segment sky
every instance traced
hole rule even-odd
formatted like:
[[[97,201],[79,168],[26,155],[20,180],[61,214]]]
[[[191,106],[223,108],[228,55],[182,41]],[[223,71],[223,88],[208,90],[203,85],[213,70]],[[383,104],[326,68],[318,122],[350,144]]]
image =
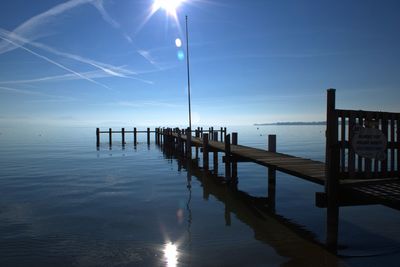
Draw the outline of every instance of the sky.
[[[188,124],[188,106],[185,27],[185,15],[188,17],[192,121],[194,125],[215,126],[244,125],[283,121],[325,121],[326,88],[336,88],[337,107],[347,109],[361,109],[400,112],[398,101],[400,97],[400,15],[400,1],[396,0],[183,0],[175,10],[160,8],[161,4],[152,0],[43,0],[39,1],[17,0],[1,0],[0,5],[0,123],[2,127],[47,125],[52,126],[171,126]],[[183,42],[178,48],[176,38]]]

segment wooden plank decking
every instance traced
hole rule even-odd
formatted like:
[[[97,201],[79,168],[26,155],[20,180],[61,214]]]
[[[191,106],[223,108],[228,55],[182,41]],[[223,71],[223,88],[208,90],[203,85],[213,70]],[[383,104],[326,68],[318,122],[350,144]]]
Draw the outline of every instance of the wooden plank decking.
[[[248,161],[268,167],[272,167],[279,171],[319,184],[324,186],[326,179],[326,164],[322,162],[281,153],[273,152],[241,145],[231,145],[231,154],[237,161]],[[348,179],[339,181],[340,188],[344,190],[347,194],[356,198],[364,199],[369,203],[375,203],[384,205],[396,209],[400,210],[400,179],[395,179],[378,179],[374,180],[370,179],[363,180],[357,179]],[[213,141],[209,140],[207,145],[211,151],[225,152],[225,145],[223,142]],[[203,147],[203,139],[196,137],[191,137],[192,146]],[[178,135],[176,132],[171,134],[176,138],[180,138],[186,141],[187,135]]]

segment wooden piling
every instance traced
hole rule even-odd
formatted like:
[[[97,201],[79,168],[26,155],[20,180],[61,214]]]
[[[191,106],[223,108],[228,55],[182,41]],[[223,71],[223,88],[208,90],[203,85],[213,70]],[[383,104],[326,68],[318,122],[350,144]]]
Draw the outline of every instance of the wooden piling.
[[[96,146],[99,147],[100,145],[100,129],[98,128],[96,128]]]
[[[133,133],[134,146],[138,145],[137,144],[137,129],[135,126]]]
[[[205,170],[208,170],[209,168],[209,163],[208,146],[208,134],[203,134],[203,166]]]
[[[268,204],[271,210],[271,211],[275,211],[276,204],[276,168],[270,167],[268,167]],[[276,152],[276,135],[268,135],[268,151],[271,152]]]
[[[216,131],[214,132],[213,141],[218,141],[218,132]]]
[[[224,132],[223,131],[223,127],[221,127],[220,130],[220,141],[223,142]]]
[[[226,179],[230,180],[231,178],[231,171],[230,156],[231,152],[230,139],[230,135],[228,134],[229,135],[225,135],[225,175]]]
[[[121,132],[122,145],[125,145],[125,128],[123,128],[122,127]]]
[[[237,179],[237,162],[234,160],[231,161],[232,167],[232,178]],[[232,135],[232,145],[238,145],[238,134],[237,132],[233,132]]]
[[[325,192],[327,196],[327,226],[326,241],[328,248],[334,251],[337,251],[338,235],[338,220],[339,216],[338,197],[338,185],[339,187],[338,175],[340,166],[338,146],[337,142],[338,138],[338,126],[335,111],[335,89],[327,89],[327,117],[326,140],[326,161],[327,167],[325,187]]]
[[[112,130],[113,129],[109,128],[109,146],[113,145],[112,144]]]
[[[191,143],[192,134],[191,133],[191,128],[188,127],[186,131],[187,140],[186,141],[186,154],[189,159],[191,159],[192,152]]]
[[[150,142],[150,128],[147,128],[147,143],[149,146]]]

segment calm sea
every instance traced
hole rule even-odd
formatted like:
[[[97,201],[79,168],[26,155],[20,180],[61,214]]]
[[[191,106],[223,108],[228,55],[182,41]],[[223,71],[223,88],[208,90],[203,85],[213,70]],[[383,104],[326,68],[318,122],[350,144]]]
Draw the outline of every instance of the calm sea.
[[[127,136],[127,145],[122,148],[120,136],[116,136],[111,149],[105,141],[97,151],[95,144],[95,128],[26,129],[22,130],[3,128],[0,132],[0,266],[364,266],[399,266],[400,254],[400,213],[381,206],[345,207],[340,210],[339,256],[334,256],[317,243],[325,241],[325,210],[315,207],[314,198],[316,192],[324,190],[321,186],[278,172],[276,191],[276,213],[256,205],[267,196],[267,169],[251,163],[239,163],[238,171],[239,183],[237,189],[229,188],[223,180],[204,171],[201,163],[182,160],[154,145],[154,135],[149,147],[145,142],[145,136],[140,136],[138,146],[134,148],[131,136]],[[324,126],[262,126],[258,127],[232,127],[227,130],[239,132],[239,143],[266,149],[267,134],[277,134],[277,151],[322,161],[324,157]],[[219,175],[223,175],[222,165]]]

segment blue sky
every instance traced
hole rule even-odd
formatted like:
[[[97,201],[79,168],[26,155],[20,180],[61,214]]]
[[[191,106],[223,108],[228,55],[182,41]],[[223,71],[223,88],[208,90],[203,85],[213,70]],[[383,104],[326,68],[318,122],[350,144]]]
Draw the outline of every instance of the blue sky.
[[[177,48],[174,40],[180,37],[184,43],[185,15],[189,16],[191,84],[193,123],[204,125],[250,125],[254,123],[282,121],[304,121],[325,120],[326,88],[337,88],[337,105],[342,108],[400,111],[399,104],[400,64],[399,1],[355,0],[330,1],[326,0],[303,1],[299,0],[186,0],[176,9],[176,17],[161,9],[154,12],[152,0],[75,0],[69,1],[43,0],[39,1],[5,0],[0,2],[0,125],[85,125],[89,126],[180,125],[187,125],[187,88],[185,59],[179,59],[177,55],[181,49],[185,54],[185,46]]]

